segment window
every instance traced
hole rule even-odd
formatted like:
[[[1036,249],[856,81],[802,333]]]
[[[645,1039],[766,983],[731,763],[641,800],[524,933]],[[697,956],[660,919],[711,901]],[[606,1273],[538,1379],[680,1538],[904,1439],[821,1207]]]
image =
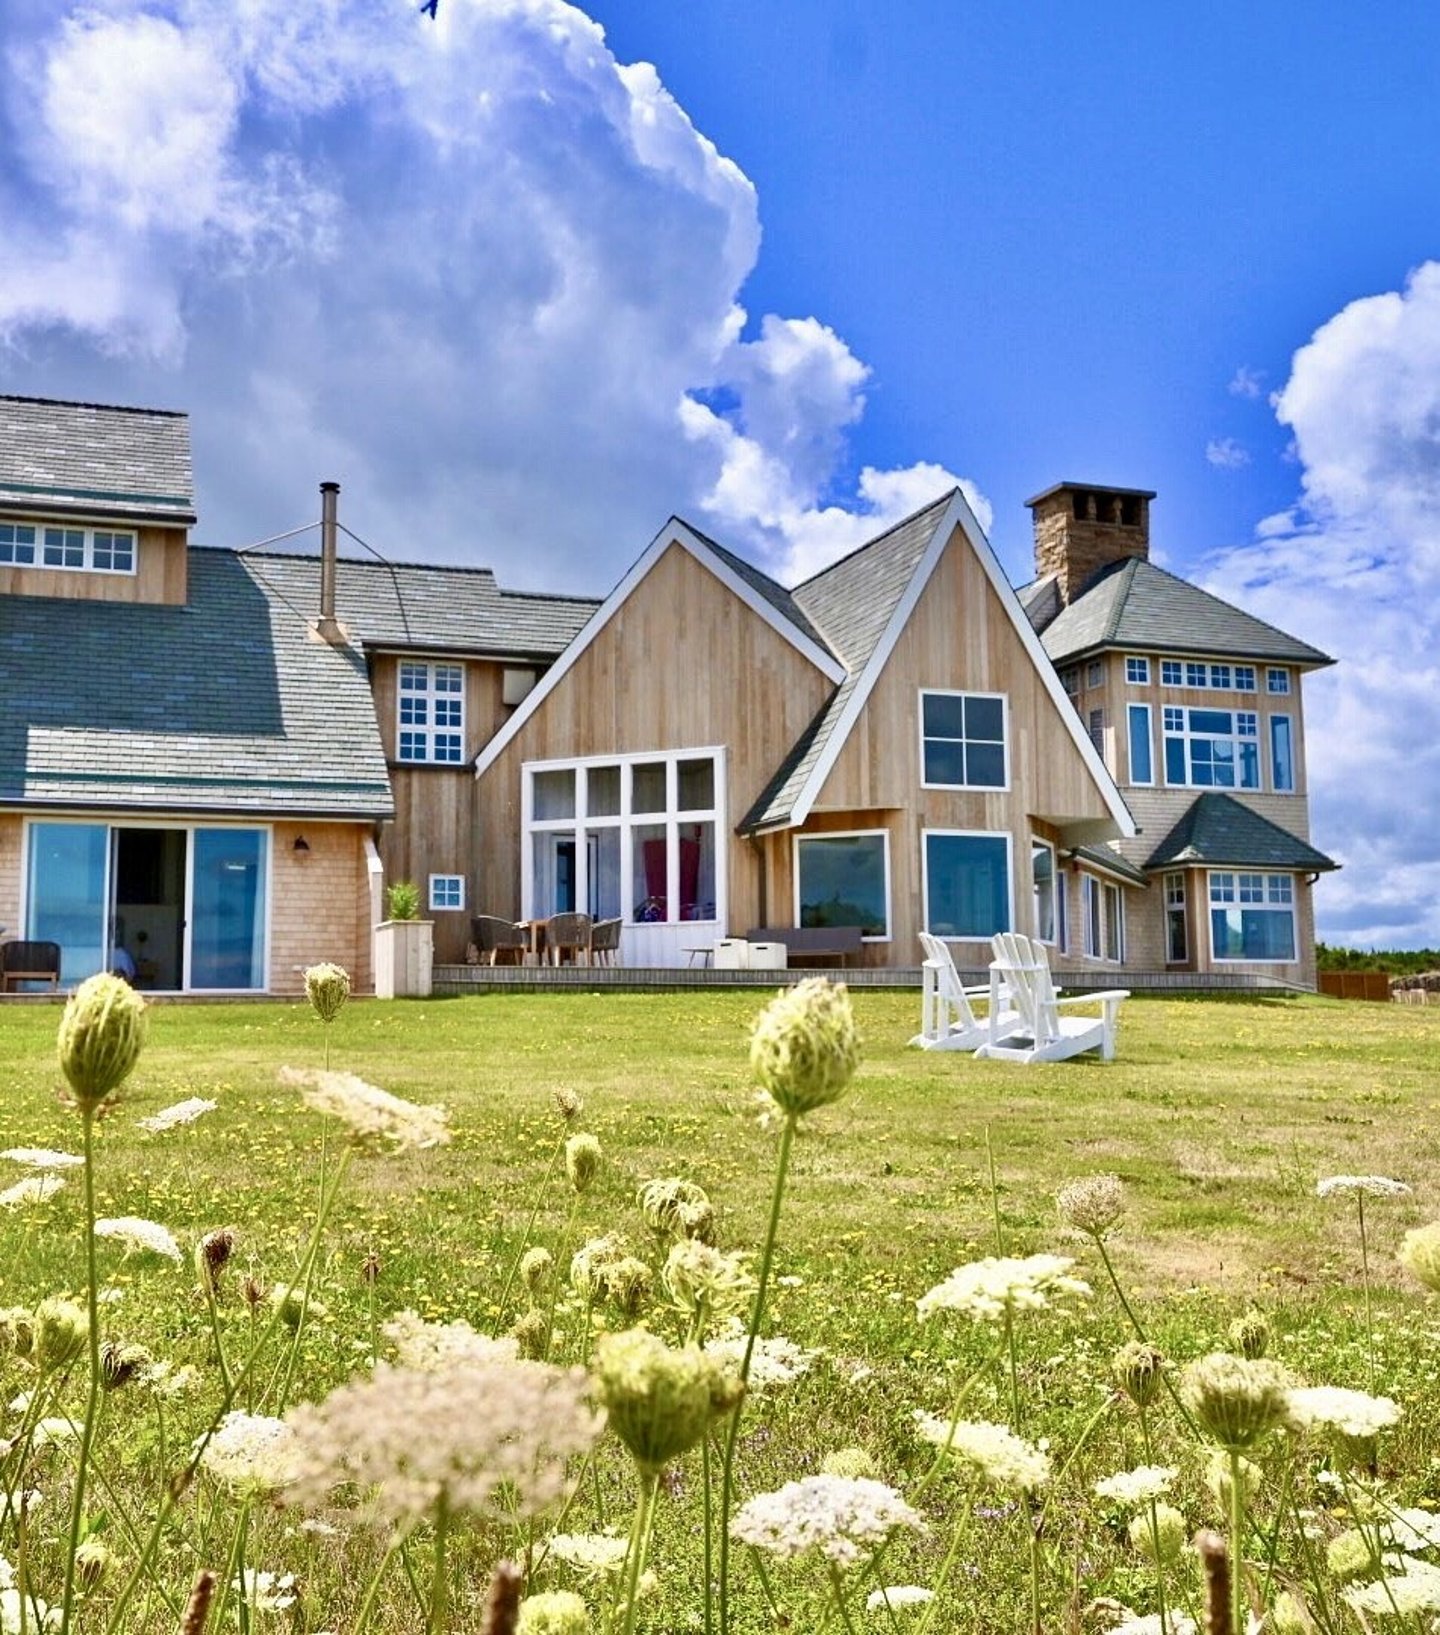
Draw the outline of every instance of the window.
[[[107,531],[97,531],[93,534],[92,553],[92,564],[95,570],[128,573],[134,570],[134,535]]]
[[[1237,665],[1234,669],[1234,686],[1237,691],[1252,692],[1256,691],[1256,671],[1254,666],[1246,665]]]
[[[1105,958],[1116,963],[1124,962],[1124,924],[1122,891],[1118,885],[1107,883],[1103,887],[1105,914]]]
[[[1091,660],[1086,667],[1086,688],[1099,688],[1103,681],[1103,666],[1100,660]]]
[[[85,564],[85,530],[47,526],[43,532],[43,564],[48,567],[67,568],[83,568]]]
[[[1124,920],[1121,888],[1087,873],[1081,877],[1084,930],[1084,952],[1087,957],[1120,963],[1124,956]]]
[[[996,932],[1011,930],[1010,838],[1007,834],[955,831],[925,831],[923,835],[925,914],[926,929],[942,939],[989,940]]]
[[[1149,705],[1130,704],[1128,708],[1129,778],[1131,783],[1147,785],[1154,783],[1152,748],[1151,713]]]
[[[1169,660],[1161,660],[1161,678],[1163,686],[1172,687],[1180,687],[1183,683],[1183,667],[1179,661]]]
[[[464,712],[464,666],[456,664],[433,664],[404,661],[399,664],[398,759],[404,762],[459,764],[463,756]]]
[[[1293,758],[1291,721],[1288,715],[1272,715],[1270,721],[1272,789],[1278,793],[1293,793],[1295,789],[1295,775]]]
[[[1194,688],[1206,688],[1208,681],[1208,667],[1203,663],[1191,661],[1187,661],[1185,666],[1186,686]]]
[[[1293,962],[1296,957],[1296,936],[1294,906],[1294,881],[1292,875],[1228,872],[1209,875],[1212,946],[1213,958],[1218,962]]]
[[[1229,690],[1232,686],[1231,673],[1231,667],[1227,664],[1212,664],[1210,668],[1210,686],[1215,689]]]
[[[1060,680],[1063,688],[1072,701],[1077,697],[1080,690],[1080,677],[1078,667],[1071,666],[1060,672]]]
[[[926,787],[1007,788],[1005,696],[948,692],[921,692],[922,757],[922,784]]]
[[[1188,957],[1187,898],[1184,872],[1176,871],[1164,875],[1164,896],[1166,920],[1166,963],[1183,964]]]
[[[136,537],[133,532],[35,523],[0,522],[0,563],[66,570],[79,570],[131,574],[135,571]]]
[[[889,898],[888,835],[883,831],[796,837],[796,924],[802,927],[860,926],[867,939],[886,940],[889,936]]]
[[[1274,695],[1287,695],[1291,692],[1290,673],[1286,668],[1268,668],[1266,673],[1267,679],[1267,693]]]
[[[33,565],[35,561],[36,531],[34,525],[0,522],[0,563],[22,565]]]
[[[1032,874],[1035,936],[1042,942],[1058,946],[1060,942],[1060,916],[1059,899],[1062,885],[1057,877],[1055,849],[1043,841],[1032,841]]]
[[[622,917],[629,924],[671,924],[724,918],[722,883],[723,856],[717,845],[718,821],[724,800],[719,750],[685,750],[523,767],[525,872],[522,900],[527,918],[584,910],[596,918]]]
[[[1106,752],[1106,716],[1103,708],[1089,710],[1087,724],[1089,738],[1103,760]]]
[[[1168,785],[1256,789],[1260,788],[1258,718],[1256,712],[1167,706],[1163,710],[1165,775]]]
[[[1126,661],[1126,679],[1128,684],[1135,685],[1148,685],[1150,678],[1149,661],[1147,657],[1127,656]]]
[[[430,912],[447,911],[463,911],[465,904],[465,881],[463,875],[431,874],[429,878],[429,908]]]
[[[1082,906],[1084,922],[1084,952],[1087,957],[1100,958],[1103,944],[1102,935],[1102,917],[1100,881],[1092,875],[1086,874],[1082,876]]]

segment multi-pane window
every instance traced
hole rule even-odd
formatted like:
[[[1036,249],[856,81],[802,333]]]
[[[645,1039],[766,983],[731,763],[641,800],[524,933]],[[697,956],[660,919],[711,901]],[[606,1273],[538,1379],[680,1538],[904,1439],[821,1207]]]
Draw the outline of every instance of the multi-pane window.
[[[1187,661],[1185,666],[1186,680],[1186,686],[1194,688],[1205,688],[1208,684],[1209,669],[1207,665],[1201,662]]]
[[[81,529],[56,527],[46,527],[43,531],[43,546],[42,563],[48,567],[79,569],[85,567],[85,531]]]
[[[1149,658],[1142,656],[1126,656],[1126,679],[1128,684],[1135,685],[1148,685],[1150,678]]]
[[[884,939],[889,937],[888,835],[881,831],[796,837],[796,923],[801,927],[841,927],[860,926],[865,938]]]
[[[1148,705],[1130,704],[1127,709],[1128,727],[1129,775],[1130,783],[1148,785],[1154,783],[1151,724],[1151,711]]]
[[[1103,679],[1103,666],[1100,660],[1091,660],[1086,667],[1086,687],[1092,689],[1101,686]]]
[[[136,537],[134,532],[30,523],[0,522],[0,564],[131,574],[135,571]]]
[[[1273,695],[1288,695],[1291,689],[1290,674],[1287,668],[1267,668],[1267,692]]]
[[[925,787],[987,788],[1003,789],[1007,786],[1005,700],[1002,695],[949,692],[921,692],[922,780]]]
[[[1198,661],[1161,660],[1161,681],[1163,686],[1201,689],[1252,692],[1256,690],[1256,668],[1252,665],[1234,665],[1222,662],[1210,663]]]
[[[1195,707],[1165,706],[1163,712],[1165,771],[1167,785],[1256,789],[1260,788],[1258,715],[1252,711],[1234,711]]]
[[[398,723],[398,757],[399,761],[459,764],[463,757],[464,727],[464,666],[455,664],[436,664],[402,661],[399,666]]]
[[[1088,711],[1087,730],[1092,743],[1103,759],[1106,752],[1106,715],[1103,707]]]
[[[1270,722],[1272,789],[1278,793],[1293,793],[1295,789],[1295,775],[1291,721],[1289,715],[1271,715]]]
[[[1120,888],[1087,873],[1082,875],[1082,906],[1084,922],[1084,953],[1089,957],[1119,963],[1124,960],[1123,901]]]
[[[1161,660],[1161,680],[1163,685],[1167,687],[1180,687],[1183,683],[1183,666],[1179,660]]]
[[[134,536],[128,533],[97,530],[92,535],[92,566],[98,571],[131,572],[134,566]]]
[[[34,565],[36,548],[36,528],[33,524],[10,523],[0,522],[0,563],[23,565]]]
[[[1234,684],[1235,690],[1245,692],[1254,692],[1256,688],[1256,668],[1251,665],[1235,665],[1234,670]]]
[[[925,831],[923,841],[926,930],[939,938],[986,940],[998,932],[1011,930],[1010,837],[1006,834],[947,831]]]
[[[1080,675],[1078,667],[1071,666],[1060,673],[1060,679],[1063,687],[1068,696],[1073,700],[1078,696],[1080,689]]]
[[[1218,961],[1292,962],[1296,957],[1296,938],[1293,875],[1226,871],[1209,874],[1209,889],[1213,957]]]
[[[463,874],[431,874],[429,878],[429,911],[463,911],[465,904],[465,883]]]
[[[1181,870],[1164,875],[1164,895],[1166,922],[1166,962],[1175,964],[1184,963],[1188,957],[1187,901],[1185,875]]]

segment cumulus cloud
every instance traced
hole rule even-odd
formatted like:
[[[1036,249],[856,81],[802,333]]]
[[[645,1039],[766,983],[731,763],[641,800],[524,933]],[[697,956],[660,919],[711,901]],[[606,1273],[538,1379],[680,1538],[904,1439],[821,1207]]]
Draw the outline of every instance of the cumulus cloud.
[[[1277,416],[1292,432],[1303,481],[1294,507],[1262,521],[1253,544],[1223,554],[1210,576],[1211,587],[1336,656],[1339,665],[1306,681],[1304,704],[1315,841],[1347,866],[1317,896],[1320,935],[1358,945],[1440,945],[1440,640],[1440,264],[1428,263],[1412,274],[1403,289],[1354,301],[1327,322],[1294,357],[1288,380],[1275,398]]]
[[[109,0],[4,10],[0,34],[7,74],[0,96],[0,206],[8,265],[0,289],[0,374],[6,389],[186,408],[192,413],[203,540],[238,544],[312,515],[319,478],[342,481],[344,518],[391,556],[486,561],[509,583],[604,590],[673,510],[688,515],[779,572],[804,572],[957,480],[934,465],[863,474],[851,493],[836,489],[865,400],[866,364],[818,317],[746,316],[740,298],[761,246],[758,200],[749,178],[696,127],[649,64],[617,62],[596,22],[560,0],[446,0],[435,24],[405,0]]]
[[[1227,436],[1208,441],[1205,450],[1205,458],[1210,465],[1219,469],[1230,470],[1240,469],[1250,464],[1250,455],[1247,449],[1234,438]]]

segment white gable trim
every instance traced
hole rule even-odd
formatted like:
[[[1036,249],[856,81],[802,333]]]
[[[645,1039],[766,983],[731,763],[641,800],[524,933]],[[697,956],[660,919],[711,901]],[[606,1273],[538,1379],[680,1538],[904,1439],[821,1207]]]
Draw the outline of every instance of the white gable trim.
[[[484,747],[474,763],[477,778],[489,768],[559,684],[671,544],[679,545],[739,598],[752,611],[829,679],[838,684],[847,672],[833,654],[799,630],[683,522],[672,517],[537,684],[502,729]]]
[[[961,491],[956,489],[880,640],[867,663],[840,719],[806,780],[785,827],[796,827],[806,820],[846,742],[955,529],[959,527],[983,567],[1042,682],[1050,696],[1124,839],[1137,835],[1137,825],[1061,685],[1057,673]]]

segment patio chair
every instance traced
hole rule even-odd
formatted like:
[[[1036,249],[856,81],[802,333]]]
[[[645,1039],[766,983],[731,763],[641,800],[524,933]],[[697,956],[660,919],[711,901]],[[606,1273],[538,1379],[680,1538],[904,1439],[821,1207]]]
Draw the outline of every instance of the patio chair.
[[[910,1045],[927,1050],[967,1050],[973,1052],[990,1038],[989,1022],[977,1017],[971,1005],[971,999],[986,997],[990,991],[988,986],[963,987],[948,947],[941,939],[922,932],[919,937],[926,956],[922,968],[922,1024],[920,1033],[909,1041]],[[1006,1009],[996,1020],[996,1037],[1004,1037],[1021,1027],[1024,1019],[1012,1009]]]
[[[620,941],[622,918],[616,917],[594,922],[590,937],[590,955],[594,963],[604,965],[614,965],[619,963]]]
[[[471,938],[483,959],[493,966],[500,963],[522,963],[528,944],[527,934],[513,922],[498,916],[476,915],[471,918]]]
[[[564,913],[551,916],[546,926],[546,944],[551,964],[558,965],[565,963],[588,963],[590,959],[592,919],[587,913]]]
[[[1022,1028],[1005,1037],[993,1033],[976,1052],[976,1057],[1025,1063],[1063,1060],[1091,1050],[1098,1050],[1103,1061],[1113,1061],[1119,1004],[1130,995],[1128,990],[1105,990],[1057,998],[1044,948],[1016,933],[1000,933],[991,940],[996,959],[990,965],[991,1011],[1006,1003],[1023,1018]],[[1100,1004],[1101,1016],[1062,1014],[1074,1006]]]
[[[61,946],[53,941],[29,941],[16,939],[0,943],[0,991],[19,991],[19,983],[47,981],[52,989],[58,988],[61,970]]]

